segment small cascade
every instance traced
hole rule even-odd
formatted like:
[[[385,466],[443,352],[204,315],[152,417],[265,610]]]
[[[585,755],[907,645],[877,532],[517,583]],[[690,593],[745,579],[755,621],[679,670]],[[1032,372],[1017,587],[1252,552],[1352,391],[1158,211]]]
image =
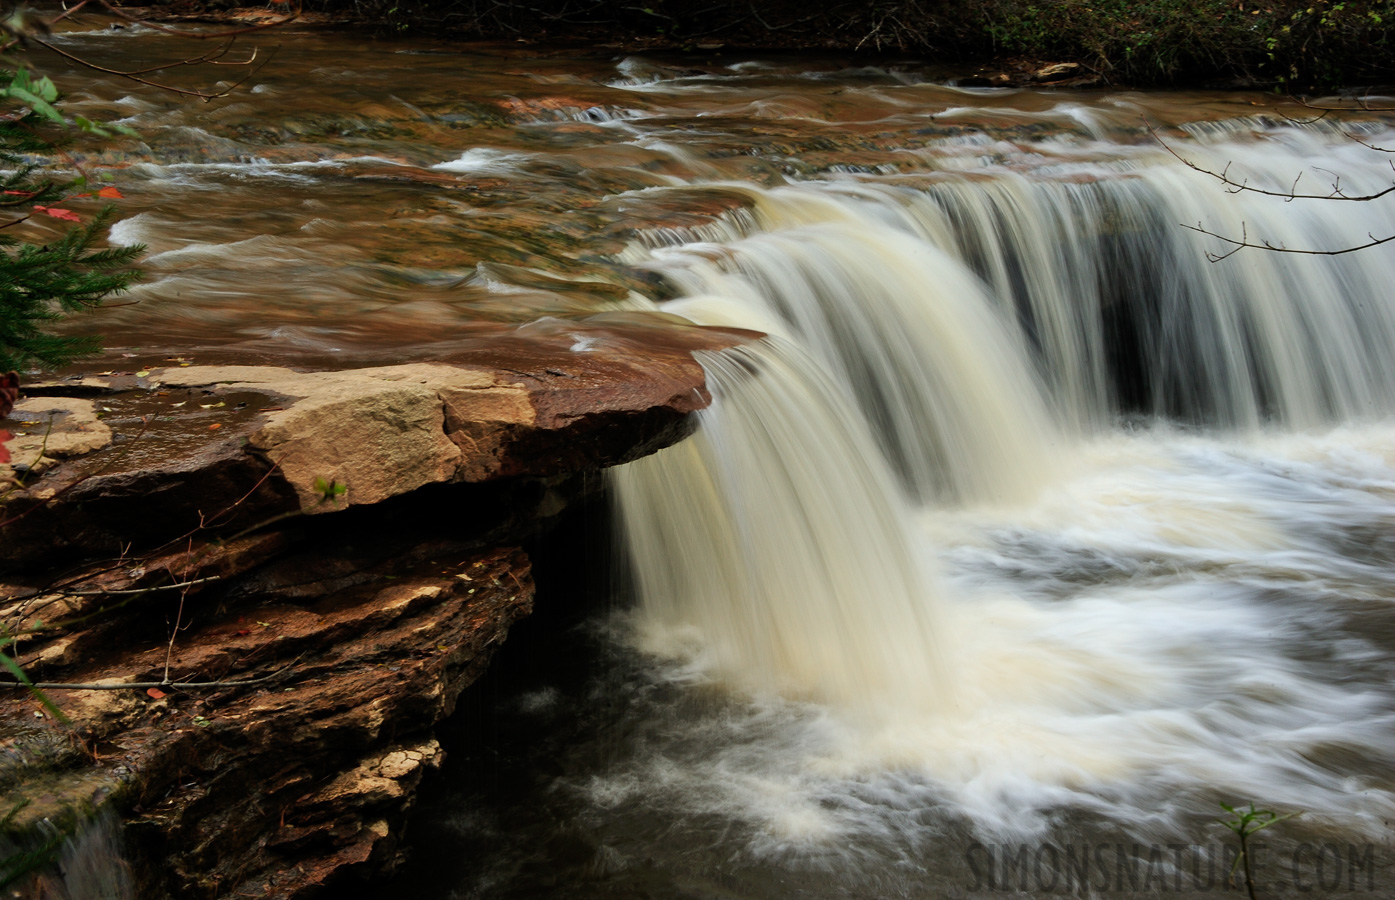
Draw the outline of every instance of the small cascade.
[[[1152,167],[1128,176],[1082,183],[1037,181],[1010,175],[985,183],[945,183],[926,191],[867,191],[876,202],[901,207],[906,227],[936,246],[945,247],[986,281],[998,302],[1013,312],[1059,407],[1077,420],[1105,427],[1120,413],[1138,413],[1212,426],[1251,428],[1270,422],[1303,427],[1387,413],[1395,377],[1395,305],[1382,286],[1390,255],[1384,251],[1326,258],[1249,249],[1214,263],[1208,257],[1234,248],[1180,226],[1197,225],[1215,234],[1296,249],[1341,249],[1395,229],[1395,218],[1384,208],[1345,203],[1284,203],[1273,198],[1217,191],[1215,185],[1176,167]],[[1256,184],[1274,185],[1294,161],[1271,161]]]

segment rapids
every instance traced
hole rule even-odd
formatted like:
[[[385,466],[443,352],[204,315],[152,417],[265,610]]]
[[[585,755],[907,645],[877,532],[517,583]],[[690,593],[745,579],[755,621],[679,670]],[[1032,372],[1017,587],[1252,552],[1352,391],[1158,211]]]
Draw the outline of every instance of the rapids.
[[[534,341],[563,342],[575,352],[698,324],[734,324],[768,333],[763,341],[703,357],[715,399],[691,440],[610,474],[622,578],[613,584],[595,520],[579,567],[608,592],[583,623],[513,640],[456,738],[461,762],[420,824],[425,850],[394,889],[424,896],[929,897],[983,889],[978,853],[1002,847],[1126,847],[1181,893],[1196,889],[1197,849],[1223,845],[1222,801],[1304,814],[1269,833],[1272,890],[1296,892],[1316,864],[1302,846],[1373,847],[1370,870],[1388,879],[1395,798],[1395,244],[1335,257],[1244,251],[1181,226],[1303,250],[1338,250],[1395,232],[1390,201],[1285,200],[1226,188],[1169,153],[1268,191],[1373,193],[1391,185],[1392,121],[1373,111],[1305,121],[1267,95],[955,89],[917,62],[721,56],[652,59],[574,50],[365,42],[343,35],[285,30],[280,55],[228,98],[198,105],[108,76],[65,75],[74,113],[131,125],[141,139],[69,152],[124,193],[113,242],[149,244],[148,279],[125,304],[78,323],[108,334],[110,368],[182,359],[322,365],[457,358]],[[195,44],[138,30],[67,32],[62,46],[105,64],[190,54]],[[572,571],[553,582],[552,603],[580,590]]]

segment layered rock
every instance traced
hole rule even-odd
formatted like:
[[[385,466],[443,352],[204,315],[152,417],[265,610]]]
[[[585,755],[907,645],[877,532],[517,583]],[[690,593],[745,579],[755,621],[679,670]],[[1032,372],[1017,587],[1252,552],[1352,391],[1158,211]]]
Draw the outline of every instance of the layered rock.
[[[0,506],[0,618],[13,656],[32,679],[47,684],[42,697],[8,686],[0,696],[0,786],[14,811],[0,832],[20,847],[66,831],[101,808],[121,812],[138,897],[307,897],[351,871],[373,874],[396,863],[404,819],[421,781],[443,757],[432,733],[535,598],[524,542],[598,481],[587,473],[651,452],[686,435],[690,414],[710,401],[690,344],[647,353],[517,353],[464,365],[418,364],[334,372],[301,372],[275,367],[181,367],[140,373],[137,382],[80,380],[91,399],[30,397],[7,423],[18,482]],[[715,332],[699,346],[715,347],[747,336]]]
[[[214,515],[246,524],[288,512],[315,514],[382,502],[432,484],[489,481],[507,477],[552,475],[620,464],[680,439],[689,427],[687,415],[709,403],[701,368],[684,345],[634,353],[541,353],[511,360],[516,366],[419,364],[310,374],[265,365],[152,369],[133,390],[117,382],[99,402],[110,420],[122,421],[118,443],[76,465],[60,467],[8,496],[8,519],[24,513],[0,532],[0,572],[53,563],[77,554],[113,554],[198,529]],[[743,336],[720,332],[704,334],[702,346],[721,346]],[[24,403],[83,406],[82,400],[44,398]],[[41,441],[44,425],[36,420],[26,440]],[[17,465],[30,457],[11,451]],[[87,378],[84,390],[102,389]]]

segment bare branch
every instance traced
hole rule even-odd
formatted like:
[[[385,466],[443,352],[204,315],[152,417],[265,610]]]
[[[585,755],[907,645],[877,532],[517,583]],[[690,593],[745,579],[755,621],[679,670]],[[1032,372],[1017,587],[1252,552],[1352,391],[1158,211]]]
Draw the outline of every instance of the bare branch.
[[[185,589],[197,585],[221,580],[222,576],[217,575],[175,583],[137,589],[74,591],[60,589],[44,593],[54,593],[66,596],[106,596],[139,595],[159,591],[178,590]]]
[[[1368,202],[1395,193],[1395,184],[1378,192],[1358,196],[1348,195],[1341,190],[1339,177],[1333,182],[1331,194],[1300,194],[1296,192],[1298,181],[1297,177],[1289,191],[1274,191],[1249,185],[1247,181],[1237,181],[1229,175],[1230,164],[1223,170],[1219,172],[1203,167],[1179,153],[1165,141],[1151,123],[1145,120],[1144,124],[1162,146],[1175,158],[1194,171],[1206,175],[1222,182],[1230,193],[1252,193],[1280,198],[1289,201],[1300,199],[1323,200],[1335,200],[1357,202]]]
[[[265,61],[248,72],[245,76],[223,90],[213,93],[182,88],[144,78],[140,74],[159,70],[163,68],[186,65],[196,65],[206,60],[199,58],[180,61],[153,68],[128,72],[104,67],[71,53],[43,40],[33,39],[35,43],[85,68],[124,78],[159,89],[208,101],[229,95],[257,73],[275,55],[275,50],[268,54]],[[256,57],[256,52],[242,65],[249,65]]]
[[[1323,106],[1311,103],[1298,96],[1290,97],[1293,101],[1308,109],[1321,112],[1321,116],[1315,117],[1314,122],[1332,112],[1351,111],[1382,112],[1390,112],[1395,111],[1395,106],[1371,106],[1367,97],[1370,95],[1366,95],[1354,101],[1356,106]]]
[[[1215,238],[1233,246],[1234,248],[1222,254],[1208,252],[1207,257],[1210,262],[1219,262],[1246,248],[1263,250],[1271,252],[1317,256],[1337,256],[1360,251],[1394,241],[1395,235],[1379,238],[1368,232],[1369,241],[1363,244],[1336,250],[1293,249],[1278,245],[1266,240],[1255,242],[1248,240],[1247,230],[1242,222],[1242,235],[1240,239],[1231,238],[1206,229],[1199,222],[1196,226],[1183,224],[1181,227]]]
[[[167,681],[149,682],[101,683],[64,683],[34,682],[30,685],[16,681],[0,681],[0,688],[34,688],[44,690],[66,690],[107,691],[133,689],[144,690],[153,688],[182,690],[204,688],[242,687],[265,683],[281,676],[300,661],[300,656],[285,666],[267,675],[252,679],[232,681],[228,680],[216,680],[200,682],[173,682]]]

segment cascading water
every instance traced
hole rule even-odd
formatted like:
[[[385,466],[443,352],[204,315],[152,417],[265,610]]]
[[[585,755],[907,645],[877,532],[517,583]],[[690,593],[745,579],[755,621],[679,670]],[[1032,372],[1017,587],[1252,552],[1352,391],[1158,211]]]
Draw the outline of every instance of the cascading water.
[[[1230,797],[1259,798],[1371,836],[1395,813],[1390,748],[1395,702],[1379,685],[1385,635],[1327,634],[1316,606],[1371,603],[1344,594],[1350,571],[1380,564],[1351,556],[1354,536],[1395,522],[1387,416],[1395,399],[1395,299],[1387,291],[1388,254],[1330,258],[1246,253],[1213,265],[1178,222],[1302,249],[1355,243],[1395,228],[1395,216],[1360,204],[1267,205],[1255,196],[1216,197],[1178,167],[1154,167],[1073,183],[999,173],[992,179],[913,184],[836,181],[766,189],[723,184],[749,201],[725,232],[646,234],[625,257],[677,284],[679,297],[662,307],[700,322],[766,330],[773,341],[705,359],[715,400],[692,441],[620,469],[613,482],[642,602],[635,621],[642,645],[687,673],[716,677],[748,693],[753,739],[722,747],[706,725],[677,726],[712,756],[649,771],[666,802],[751,822],[765,853],[834,854],[847,870],[870,871],[844,855],[849,836],[907,862],[915,811],[949,803],[990,834],[1038,831],[1066,810],[1123,818],[1134,831],[1158,835]],[[1246,160],[1263,186],[1277,185],[1293,158],[1259,153]],[[896,561],[938,558],[945,575],[913,580]],[[1142,413],[1152,425],[1120,431],[1115,422]],[[1356,761],[1346,771],[1329,761],[1337,751]],[[1346,190],[1379,189],[1369,173]]]

